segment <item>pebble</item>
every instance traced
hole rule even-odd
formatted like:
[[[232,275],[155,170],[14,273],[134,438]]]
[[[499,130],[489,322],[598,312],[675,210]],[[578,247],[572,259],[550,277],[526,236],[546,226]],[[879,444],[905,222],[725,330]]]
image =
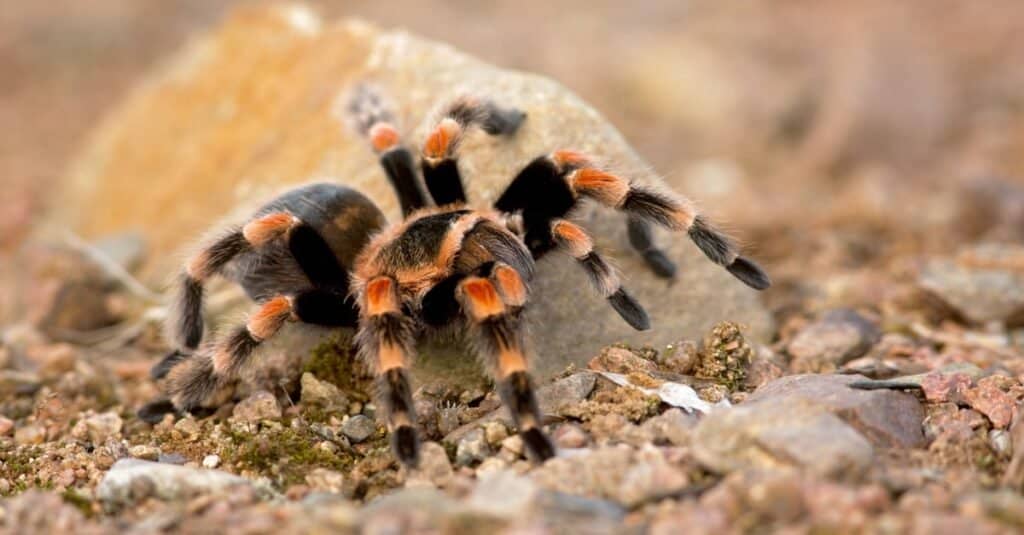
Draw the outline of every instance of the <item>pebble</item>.
[[[1021,251],[1020,247],[993,245],[980,245],[960,252],[961,261],[966,257],[973,258],[973,263],[943,259],[930,262],[920,276],[919,285],[938,296],[973,323],[981,324],[1003,321],[1024,308],[1024,275],[1011,269],[977,267],[979,259],[998,257],[1012,251]]]
[[[582,448],[588,443],[589,437],[582,427],[574,423],[566,423],[558,426],[553,432],[551,437],[558,448]]]
[[[315,468],[308,473],[305,477],[305,481],[310,488],[315,491],[337,493],[342,491],[345,479],[342,473],[324,468]]]
[[[962,393],[963,400],[973,408],[988,417],[994,427],[1004,429],[1008,427],[1013,417],[1016,403],[1013,397],[1000,389],[996,383],[1000,380],[994,376],[979,379],[977,386],[968,389]]]
[[[490,451],[482,429],[478,428],[466,434],[457,444],[455,461],[458,466],[466,466],[483,461],[489,455]]]
[[[280,419],[282,412],[275,396],[269,392],[262,390],[255,392],[248,397],[236,404],[233,410],[232,417],[239,421],[251,423],[257,423],[264,420],[276,420]]]
[[[989,431],[989,442],[994,452],[996,452],[1001,458],[1008,459],[1010,458],[1013,452],[1013,444],[1009,432],[1003,429],[993,429]]]
[[[191,440],[197,438],[201,432],[201,428],[198,422],[194,418],[189,417],[178,420],[175,424],[173,428],[176,432],[181,434],[184,439]]]
[[[301,378],[301,402],[306,405],[317,406],[328,409],[341,410],[346,410],[349,404],[347,397],[337,386],[332,383],[318,380],[312,373],[304,372]]]
[[[443,487],[447,486],[454,476],[454,470],[450,462],[446,451],[438,442],[428,441],[421,444],[420,457],[420,463],[414,474],[416,478],[423,479],[430,482],[433,486]]]
[[[836,309],[828,312],[821,318],[800,330],[787,345],[787,351],[793,358],[792,366],[795,371],[819,373],[833,371],[839,366],[866,353],[881,336],[881,332],[875,324],[854,310],[848,309]]]
[[[13,433],[14,427],[14,421],[4,416],[0,416],[0,436],[7,436]]]
[[[135,458],[152,461],[157,461],[160,455],[161,451],[158,447],[147,445],[136,445],[129,447],[129,455]]]
[[[205,468],[211,469],[216,468],[220,465],[221,460],[219,456],[215,454],[211,454],[204,457],[201,464]]]
[[[484,432],[487,443],[492,446],[500,444],[500,442],[509,436],[509,432],[507,427],[502,421],[494,421],[483,424]]]
[[[198,495],[223,493],[235,487],[253,487],[247,479],[218,470],[191,468],[171,464],[157,463],[136,459],[123,459],[116,462],[104,476],[97,488],[97,498],[110,510],[115,510],[135,503],[148,497],[170,500],[190,499]]]
[[[15,429],[14,436],[14,442],[18,445],[34,445],[41,444],[45,439],[46,433],[44,428],[37,424],[28,424]]]
[[[657,370],[657,366],[655,362],[644,358],[627,349],[619,347],[608,347],[588,363],[588,368],[594,371],[627,374],[633,373],[638,371],[653,372]]]
[[[348,418],[341,424],[341,432],[350,440],[354,443],[362,442],[372,436],[376,431],[376,425],[374,421],[363,415],[359,414]]]

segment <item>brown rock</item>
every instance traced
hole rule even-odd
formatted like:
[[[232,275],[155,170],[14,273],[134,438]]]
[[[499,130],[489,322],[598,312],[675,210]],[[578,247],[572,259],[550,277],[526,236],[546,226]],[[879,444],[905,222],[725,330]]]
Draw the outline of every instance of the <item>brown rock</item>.
[[[875,444],[884,447],[920,447],[926,444],[922,429],[924,411],[919,401],[913,395],[889,390],[860,390],[847,387],[850,383],[863,380],[863,376],[851,375],[794,375],[784,377],[763,386],[753,393],[746,401],[747,405],[769,400],[792,400],[821,407],[836,415],[854,427]]]
[[[300,6],[243,9],[230,16],[221,28],[198,39],[142,82],[132,96],[104,120],[58,190],[62,194],[48,220],[51,227],[74,228],[88,238],[137,228],[151,249],[142,271],[145,280],[162,281],[175,269],[180,249],[219,221],[230,206],[243,214],[281,188],[321,178],[343,181],[372,197],[392,220],[399,218],[398,204],[368,144],[344,125],[340,112],[353,85],[369,79],[389,93],[409,143],[421,144],[430,125],[427,118],[438,103],[467,88],[527,112],[529,118],[512,142],[473,134],[465,140],[462,166],[469,196],[477,206],[489,206],[514,174],[532,158],[561,146],[591,152],[629,171],[634,180],[658,184],[662,182],[598,113],[555,82],[539,77],[498,69],[444,46],[397,31],[383,31],[358,21],[324,22]],[[571,362],[580,365],[611,341],[664,346],[682,337],[695,339],[723,318],[749,325],[748,336],[764,341],[771,321],[754,292],[705,259],[683,236],[656,236],[673,260],[684,266],[674,286],[652,276],[628,244],[624,218],[587,205],[575,216],[589,228],[597,243],[629,275],[629,289],[648,310],[655,329],[640,334],[625,324],[600,296],[589,289],[585,274],[568,258],[552,255],[540,264],[532,313],[535,365],[540,376],[553,376]],[[448,355],[438,351],[433,360],[446,359],[443,376],[452,377],[455,369],[476,367],[460,350]],[[140,176],[159,188],[136,188]]]
[[[282,416],[282,412],[275,396],[269,392],[265,391],[258,391],[241,401],[234,407],[232,417],[240,421],[255,423],[264,420],[271,420],[278,419]]]
[[[802,329],[788,344],[787,351],[794,358],[792,366],[796,372],[826,372],[833,371],[839,366],[853,359],[864,355],[881,336],[880,330],[870,321],[855,311],[847,309],[836,309],[828,312],[819,320]]]
[[[1006,428],[1014,417],[1015,409],[1015,400],[1010,395],[998,388],[990,376],[978,381],[978,385],[963,392],[963,398],[966,403],[986,416],[996,428]]]
[[[949,401],[952,399],[958,399],[965,391],[971,387],[972,383],[971,377],[962,373],[954,373],[948,374],[940,372],[934,372],[925,375],[921,381],[921,387],[927,401],[937,403]]]

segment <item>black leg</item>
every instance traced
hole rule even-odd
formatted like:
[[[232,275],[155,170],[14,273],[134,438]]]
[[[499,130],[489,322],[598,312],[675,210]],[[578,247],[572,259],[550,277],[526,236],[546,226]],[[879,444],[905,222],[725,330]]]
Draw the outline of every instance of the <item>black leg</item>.
[[[629,215],[627,225],[628,235],[631,246],[642,255],[646,264],[659,278],[674,279],[678,268],[667,256],[664,251],[657,247],[654,242],[652,230],[649,222],[635,215]]]
[[[428,205],[427,199],[419,184],[415,171],[412,154],[404,147],[397,147],[382,154],[381,163],[398,197],[404,216]]]

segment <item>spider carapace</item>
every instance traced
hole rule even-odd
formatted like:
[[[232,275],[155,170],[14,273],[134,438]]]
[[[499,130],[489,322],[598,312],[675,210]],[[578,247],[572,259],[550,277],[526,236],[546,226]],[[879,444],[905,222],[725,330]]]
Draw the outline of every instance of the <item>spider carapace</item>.
[[[403,463],[414,467],[418,459],[418,434],[408,371],[418,337],[444,327],[462,331],[471,341],[470,347],[495,380],[501,400],[508,407],[531,458],[543,461],[556,453],[545,432],[529,374],[529,353],[522,311],[528,307],[536,257],[557,249],[573,257],[597,290],[627,323],[640,330],[650,327],[644,308],[623,288],[616,270],[596,251],[585,229],[567,219],[585,198],[627,213],[629,241],[656,274],[670,279],[676,267],[653,242],[650,223],[686,233],[707,256],[750,286],[761,290],[770,284],[766,275],[755,263],[739,255],[733,243],[710,225],[685,198],[630,181],[605,170],[591,157],[565,149],[533,159],[512,181],[490,209],[469,207],[458,165],[459,142],[476,127],[493,136],[514,136],[527,115],[482,99],[461,97],[442,109],[439,120],[424,143],[418,171],[412,152],[404,145],[378,92],[364,85],[355,91],[349,111],[359,131],[366,135],[401,203],[404,219],[389,226],[378,207],[364,195],[340,184],[318,183],[294,188],[265,205],[247,222],[210,241],[183,269],[168,327],[177,348],[153,368],[153,377],[162,380],[167,396],[140,409],[142,418],[156,422],[166,413],[215,408],[229,400],[243,368],[253,365],[252,352],[287,322],[355,328],[359,356],[377,376],[378,402],[384,409],[394,454]],[[257,305],[247,322],[212,343],[203,344],[202,298],[204,281],[218,274],[238,283]]]

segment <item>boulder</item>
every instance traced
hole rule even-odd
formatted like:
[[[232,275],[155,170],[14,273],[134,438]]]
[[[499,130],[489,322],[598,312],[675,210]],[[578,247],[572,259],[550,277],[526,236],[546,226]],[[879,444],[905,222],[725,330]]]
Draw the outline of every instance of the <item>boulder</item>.
[[[513,139],[495,139],[478,133],[467,136],[460,164],[473,205],[489,206],[520,168],[536,156],[564,147],[592,153],[637,181],[661,185],[662,181],[599,113],[553,80],[494,67],[442,44],[426,41],[402,31],[385,31],[356,20],[325,21],[303,6],[244,7],[230,15],[220,28],[199,37],[146,78],[128,98],[104,119],[58,189],[62,197],[46,221],[48,229],[71,228],[88,238],[134,231],[145,238],[150,253],[142,269],[142,278],[156,285],[178,268],[182,249],[210,228],[243,218],[257,205],[285,188],[315,180],[338,181],[359,189],[377,202],[392,221],[401,217],[396,199],[367,142],[345,125],[344,108],[353,86],[368,81],[381,88],[392,101],[405,139],[418,147],[430,126],[432,112],[440,104],[468,90],[524,110],[529,117]],[[540,261],[532,314],[535,367],[541,376],[552,376],[570,363],[581,365],[612,341],[663,346],[682,338],[697,339],[717,322],[727,319],[747,326],[746,334],[754,340],[765,340],[772,320],[754,292],[702,256],[686,236],[658,233],[657,240],[680,267],[675,284],[654,277],[628,243],[623,215],[589,206],[574,215],[596,238],[598,248],[612,257],[626,274],[630,291],[648,308],[654,329],[641,334],[631,329],[588,285],[585,274],[569,258],[553,254]],[[461,349],[449,356],[436,352],[450,378],[452,367],[473,365]]]

